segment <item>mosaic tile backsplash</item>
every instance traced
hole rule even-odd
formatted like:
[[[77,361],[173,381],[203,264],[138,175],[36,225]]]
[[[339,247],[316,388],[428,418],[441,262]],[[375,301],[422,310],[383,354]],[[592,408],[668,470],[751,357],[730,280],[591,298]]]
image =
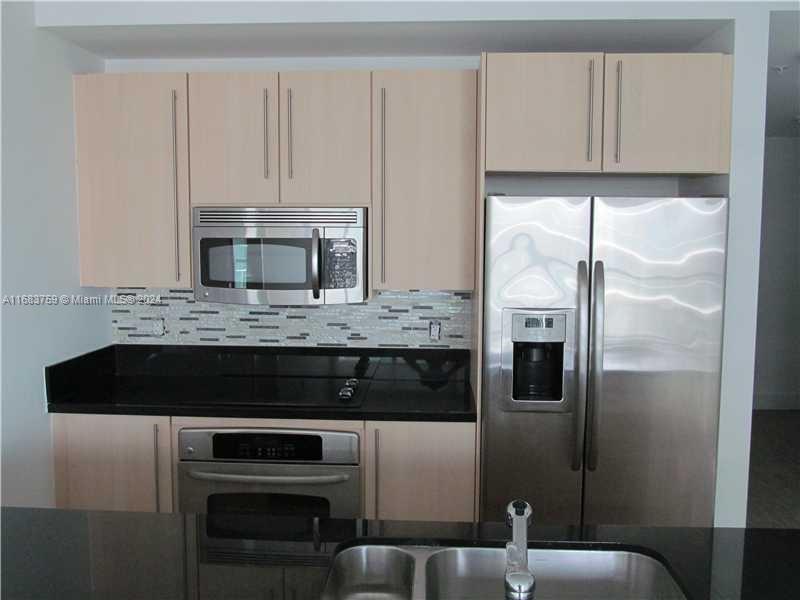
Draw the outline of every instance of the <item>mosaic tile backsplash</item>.
[[[469,292],[407,291],[376,292],[368,302],[349,305],[297,306],[254,306],[196,302],[192,290],[164,289],[118,288],[117,295],[160,296],[161,303],[118,305],[112,309],[113,341],[118,343],[294,346],[365,347],[470,348],[472,299]],[[441,323],[440,340],[430,339],[429,328],[431,320]]]

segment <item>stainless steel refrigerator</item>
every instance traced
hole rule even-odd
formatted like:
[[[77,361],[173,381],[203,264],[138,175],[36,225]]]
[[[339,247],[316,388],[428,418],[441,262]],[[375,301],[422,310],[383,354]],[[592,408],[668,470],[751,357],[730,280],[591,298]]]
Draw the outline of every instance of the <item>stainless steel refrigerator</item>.
[[[482,519],[501,520],[508,501],[520,497],[532,503],[537,524],[636,524],[689,526],[711,526],[713,515],[726,254],[727,200],[722,198],[489,197],[486,202],[485,307],[483,389]]]

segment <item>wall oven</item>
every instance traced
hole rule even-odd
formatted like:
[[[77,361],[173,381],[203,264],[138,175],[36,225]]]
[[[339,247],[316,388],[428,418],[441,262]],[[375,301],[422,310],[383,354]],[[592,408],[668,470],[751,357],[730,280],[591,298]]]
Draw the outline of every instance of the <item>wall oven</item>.
[[[202,301],[243,304],[311,305],[363,302],[367,297],[366,266],[366,208],[270,208],[194,207],[193,212],[193,267],[195,298]]]
[[[179,431],[178,500],[180,512],[203,513],[212,516],[235,514],[311,517],[356,518],[362,517],[359,435],[349,432],[280,429],[204,429],[186,428]]]

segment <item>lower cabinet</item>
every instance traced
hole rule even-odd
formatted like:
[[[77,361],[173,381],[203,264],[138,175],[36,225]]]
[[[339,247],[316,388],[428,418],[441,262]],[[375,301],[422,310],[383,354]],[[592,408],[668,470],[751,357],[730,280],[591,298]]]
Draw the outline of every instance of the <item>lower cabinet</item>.
[[[177,599],[185,597],[186,561],[184,527],[183,520],[137,513],[124,514],[103,512],[91,512],[86,514],[89,550],[87,567],[90,571],[91,591],[85,597],[95,600],[148,599]],[[159,528],[153,527],[153,518],[159,518]],[[76,544],[71,538],[67,543]]]
[[[58,508],[93,510],[113,510],[147,512],[172,511],[170,417],[118,415],[71,414],[54,414],[52,419],[55,472],[56,504]]]
[[[324,567],[286,567],[284,570],[284,600],[302,600],[319,598],[323,592],[328,572],[328,566]]]
[[[74,414],[53,414],[52,419],[57,507],[88,510],[116,510],[140,512],[170,512],[180,507],[177,479],[178,436],[181,429],[189,427],[276,428],[349,431],[357,433],[361,440],[362,505],[364,517],[392,520],[445,521],[473,521],[475,517],[475,445],[476,423],[444,422],[246,419]],[[324,582],[324,574],[308,580],[306,569],[295,578],[286,574],[286,600],[305,597]]]
[[[367,448],[366,499],[367,517],[388,520],[473,521],[475,517],[475,423],[367,421],[366,426]]]
[[[284,600],[284,568],[277,566],[270,567],[264,566],[234,565],[201,563],[198,568],[198,600]]]
[[[328,567],[293,567],[219,564],[201,563],[198,569],[198,600],[310,600],[320,597],[324,588]]]

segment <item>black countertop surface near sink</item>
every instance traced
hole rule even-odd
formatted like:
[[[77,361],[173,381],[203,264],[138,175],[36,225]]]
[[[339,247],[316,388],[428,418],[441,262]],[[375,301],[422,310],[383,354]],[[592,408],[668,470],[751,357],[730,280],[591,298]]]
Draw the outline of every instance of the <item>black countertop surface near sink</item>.
[[[45,368],[49,412],[189,416],[444,421],[476,421],[474,398],[470,385],[470,355],[468,350],[445,349],[374,349],[138,345],[113,345]],[[344,400],[339,399],[339,391],[352,379],[358,379],[353,398]]]
[[[159,599],[269,598],[266,588],[276,588],[275,600],[312,600],[319,597],[330,561],[336,550],[360,543],[379,543],[445,546],[502,545],[511,535],[504,523],[416,523],[412,522],[320,519],[315,544],[312,519],[296,517],[219,516],[110,512],[90,512],[44,509],[2,508],[2,599],[7,600],[68,600],[80,598]],[[639,549],[661,558],[691,600],[796,600],[800,589],[800,530],[669,528],[628,527],[542,528],[534,526],[529,530],[530,547],[565,547]]]

